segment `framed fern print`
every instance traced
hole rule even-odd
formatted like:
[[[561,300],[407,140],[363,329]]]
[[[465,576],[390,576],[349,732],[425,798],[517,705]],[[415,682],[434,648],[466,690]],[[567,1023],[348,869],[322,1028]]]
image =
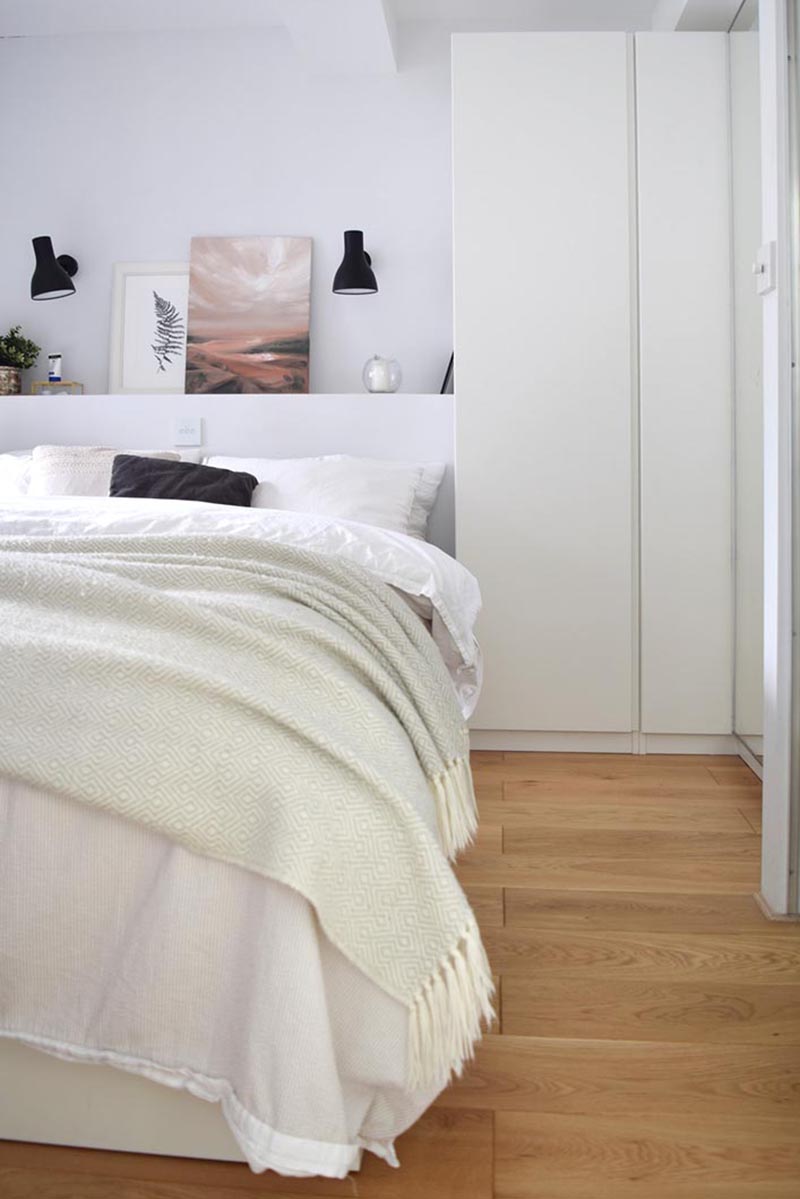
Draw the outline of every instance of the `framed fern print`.
[[[142,263],[123,262],[114,264],[112,307],[109,386],[109,394],[184,393],[185,376],[189,272],[189,264],[179,262]]]

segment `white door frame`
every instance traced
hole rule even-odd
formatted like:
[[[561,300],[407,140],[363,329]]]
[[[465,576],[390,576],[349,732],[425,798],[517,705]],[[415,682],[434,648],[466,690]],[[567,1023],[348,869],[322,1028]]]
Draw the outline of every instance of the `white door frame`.
[[[789,6],[798,0],[760,0],[759,18],[762,136],[762,243],[775,246],[775,287],[763,296],[764,392],[764,653],[765,704],[764,711],[764,805],[761,898],[772,915],[783,916],[797,914],[797,815],[796,771],[800,764],[793,717],[793,628],[793,575],[795,527],[792,473],[795,424],[792,369],[792,243],[790,192],[793,177],[790,138]]]

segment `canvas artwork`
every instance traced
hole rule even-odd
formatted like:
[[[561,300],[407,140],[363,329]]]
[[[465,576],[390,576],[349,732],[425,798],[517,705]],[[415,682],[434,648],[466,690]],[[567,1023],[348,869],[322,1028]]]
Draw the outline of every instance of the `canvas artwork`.
[[[311,238],[256,235],[252,237],[196,237],[191,241],[186,376],[186,393],[262,393],[307,392],[309,384],[309,330],[311,258]]]

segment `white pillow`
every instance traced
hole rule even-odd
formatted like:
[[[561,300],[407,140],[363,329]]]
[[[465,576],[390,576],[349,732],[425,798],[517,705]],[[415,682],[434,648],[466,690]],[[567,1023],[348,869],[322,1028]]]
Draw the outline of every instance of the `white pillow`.
[[[0,453],[0,498],[9,498],[27,495],[29,489],[32,460],[31,452],[14,452]]]
[[[180,460],[180,453],[170,451],[124,450],[109,447],[41,445],[34,448],[28,494],[32,496],[55,496],[66,495],[89,496],[108,496],[113,462],[115,456],[120,453],[174,460]]]
[[[202,459],[207,465],[252,473],[260,482],[254,492],[251,506],[311,513],[355,521],[400,532],[421,539],[425,538],[428,519],[446,468],[440,464],[427,465],[333,455],[313,458],[269,459],[211,456]]]

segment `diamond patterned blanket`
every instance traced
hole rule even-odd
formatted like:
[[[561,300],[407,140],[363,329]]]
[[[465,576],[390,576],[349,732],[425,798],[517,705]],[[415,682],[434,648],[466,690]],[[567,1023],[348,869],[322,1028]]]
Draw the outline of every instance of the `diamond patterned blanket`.
[[[409,1009],[409,1089],[443,1084],[469,1057],[482,1020],[491,1018],[491,978],[474,917],[446,861],[469,841],[476,825],[466,734],[450,679],[430,636],[399,596],[367,572],[329,556],[268,542],[190,533],[51,538],[0,537],[0,663],[0,773],[139,821],[205,855],[230,862],[292,886],[313,904],[326,935],[356,966]]]

